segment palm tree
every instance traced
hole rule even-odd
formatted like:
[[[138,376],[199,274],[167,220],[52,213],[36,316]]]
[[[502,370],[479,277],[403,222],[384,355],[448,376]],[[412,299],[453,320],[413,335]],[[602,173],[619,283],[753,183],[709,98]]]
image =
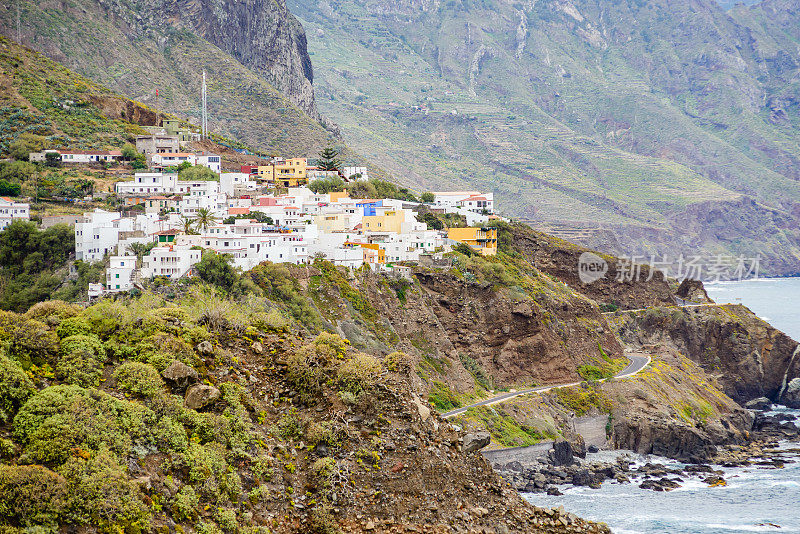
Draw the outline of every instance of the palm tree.
[[[206,231],[209,227],[217,222],[217,217],[207,208],[199,208],[194,221],[197,226],[197,228]]]
[[[190,235],[194,234],[195,232],[193,226],[194,222],[193,220],[188,218],[189,217],[182,217],[181,221],[183,225],[183,230],[185,234]]]

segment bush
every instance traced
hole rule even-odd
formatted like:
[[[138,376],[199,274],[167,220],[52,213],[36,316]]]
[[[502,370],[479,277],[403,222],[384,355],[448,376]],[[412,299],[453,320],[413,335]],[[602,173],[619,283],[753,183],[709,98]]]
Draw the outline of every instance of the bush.
[[[36,525],[55,525],[66,509],[67,490],[67,481],[60,475],[44,467],[36,465],[30,466],[18,466],[0,465],[0,520],[9,523],[16,523],[23,527],[32,527]]]
[[[117,382],[118,387],[133,394],[144,397],[149,397],[163,390],[164,383],[158,371],[152,365],[136,362],[126,362],[118,367],[114,373],[114,377]]]
[[[58,471],[68,480],[70,485],[68,522],[73,523],[98,525],[101,531],[114,532],[140,532],[148,526],[150,514],[142,499],[141,493],[136,482],[130,480],[124,467],[120,465],[116,457],[106,448],[102,448],[88,459],[73,456]]]
[[[220,443],[209,443],[202,445],[191,442],[183,457],[188,469],[188,476],[190,483],[199,484],[199,489],[204,498],[214,502],[224,495],[231,499],[237,499],[241,493],[241,482],[236,472],[230,469],[225,459],[225,449]]]
[[[29,133],[21,133],[9,146],[9,153],[15,160],[28,161],[30,152],[37,152],[42,150],[47,140],[42,136]]]
[[[109,447],[113,452],[127,457],[134,440],[143,440],[150,437],[149,425],[153,425],[154,413],[137,403],[115,398],[105,392],[85,389],[74,385],[58,385],[49,387],[31,396],[18,412],[13,421],[14,434],[24,447],[24,453],[29,461],[45,463],[60,464],[73,454],[75,450],[96,451],[103,447]]]
[[[50,361],[58,349],[58,343],[56,335],[44,324],[36,320],[28,319],[24,316],[13,313],[0,311],[0,341],[5,342],[8,356],[18,361],[27,369],[34,363],[40,366]]]
[[[103,371],[103,363],[96,359],[93,352],[83,349],[79,349],[62,356],[57,362],[55,371],[58,378],[68,384],[72,384],[87,388],[99,386]]]
[[[56,326],[65,319],[79,315],[81,310],[78,306],[59,300],[52,300],[35,304],[25,314],[26,318],[40,321],[51,326]]]
[[[9,182],[3,179],[0,179],[0,196],[17,197],[21,195],[22,190],[20,184],[14,183]]]
[[[192,521],[198,516],[199,498],[193,487],[189,485],[185,485],[174,497],[172,503],[173,518],[177,521]]]
[[[0,423],[4,424],[11,421],[16,413],[28,398],[34,394],[36,390],[33,384],[24,371],[17,363],[0,353]]]
[[[268,312],[255,314],[251,320],[252,325],[259,330],[266,332],[288,332],[291,325],[291,321],[275,308],[271,308]]]
[[[63,339],[71,336],[82,335],[89,335],[91,332],[91,326],[86,318],[79,316],[75,317],[72,317],[62,320],[56,329],[56,333],[60,339]]]
[[[105,361],[106,353],[102,343],[97,337],[89,335],[83,335],[79,334],[68,337],[61,341],[61,351],[63,355],[68,355],[74,352],[79,352],[91,354],[100,361]]]
[[[337,379],[340,389],[351,393],[357,396],[369,391],[378,383],[382,369],[379,360],[372,356],[364,353],[358,353],[352,358],[344,362],[337,371]]]
[[[412,369],[413,363],[411,357],[404,353],[399,351],[395,351],[387,355],[384,359],[384,364],[388,370],[402,374],[407,374]]]
[[[203,165],[194,165],[179,171],[179,179],[186,181],[217,181],[220,179],[219,175]]]

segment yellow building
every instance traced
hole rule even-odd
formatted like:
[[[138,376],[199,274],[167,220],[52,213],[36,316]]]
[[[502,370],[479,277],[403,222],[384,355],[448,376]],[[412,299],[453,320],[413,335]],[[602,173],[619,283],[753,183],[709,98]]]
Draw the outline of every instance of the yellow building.
[[[497,254],[497,229],[492,227],[468,227],[466,228],[452,228],[448,229],[448,238],[466,245],[485,256]]]
[[[258,180],[274,186],[278,185],[285,187],[296,187],[308,184],[307,167],[307,162],[306,158],[293,158],[284,161],[258,167]]]
[[[348,213],[327,213],[314,216],[314,221],[320,232],[324,233],[343,232],[347,231],[351,229],[351,219],[352,215]]]
[[[385,250],[381,248],[378,244],[370,243],[349,242],[345,242],[344,245],[350,247],[358,246],[362,248],[363,256],[363,262],[369,264],[386,264],[385,254]]]
[[[333,192],[329,193],[331,202],[338,202],[341,200],[345,199],[349,199],[349,195],[347,191],[342,191],[338,192]]]
[[[369,232],[381,232],[402,233],[401,226],[405,220],[405,216],[403,210],[387,210],[382,215],[364,216],[362,220],[362,230]]]

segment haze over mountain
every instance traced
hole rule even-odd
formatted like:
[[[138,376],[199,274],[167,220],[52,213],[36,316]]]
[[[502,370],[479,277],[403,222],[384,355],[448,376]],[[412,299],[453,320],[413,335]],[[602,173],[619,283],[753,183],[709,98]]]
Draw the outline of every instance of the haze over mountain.
[[[421,189],[468,186],[494,190],[506,213],[547,224],[565,222],[573,226],[609,229],[586,238],[590,244],[610,246],[620,253],[704,253],[764,254],[771,273],[795,273],[798,257],[797,202],[800,198],[800,153],[798,11],[796,2],[773,0],[751,7],[739,6],[727,13],[713,0],[604,2],[599,0],[518,2],[337,0],[331,1],[290,0],[288,6],[306,27],[316,78],[317,101],[322,111],[339,122],[346,140],[371,159]]]

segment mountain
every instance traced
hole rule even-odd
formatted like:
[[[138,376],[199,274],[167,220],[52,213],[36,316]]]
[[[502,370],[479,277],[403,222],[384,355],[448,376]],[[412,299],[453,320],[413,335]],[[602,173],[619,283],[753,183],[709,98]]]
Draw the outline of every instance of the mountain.
[[[95,0],[84,2],[50,0],[45,2],[19,2],[20,37],[22,42],[90,79],[131,98],[199,124],[202,70],[207,70],[209,123],[212,131],[279,155],[311,154],[337,139],[320,122],[314,99],[312,70],[303,29],[281,0],[249,0],[245,2],[198,0]],[[3,3],[0,7],[0,32],[14,40],[17,36],[17,3]]]
[[[725,11],[713,0],[666,1],[541,0],[536,2],[475,1],[289,0],[288,5],[308,31],[310,54],[315,65],[317,101],[323,114],[335,117],[348,143],[407,183],[420,189],[470,187],[494,190],[505,213],[546,226],[586,229],[584,242],[625,255],[763,255],[762,272],[790,274],[799,272],[800,154],[798,11],[795,2],[775,0]]]

